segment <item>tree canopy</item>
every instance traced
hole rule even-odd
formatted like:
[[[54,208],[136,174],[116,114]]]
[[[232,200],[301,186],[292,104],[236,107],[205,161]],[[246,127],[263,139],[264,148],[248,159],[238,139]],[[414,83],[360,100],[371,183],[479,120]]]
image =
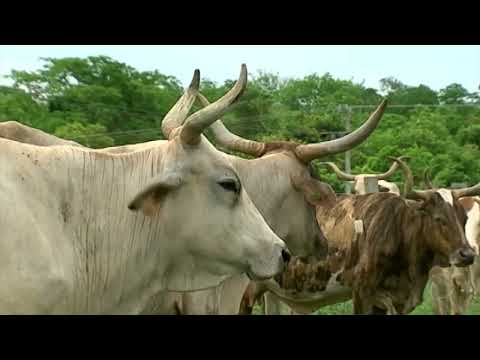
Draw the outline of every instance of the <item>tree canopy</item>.
[[[328,140],[345,131],[345,119],[348,115],[340,105],[352,105],[352,130],[361,125],[385,95],[389,100],[389,105],[382,121],[369,140],[352,151],[352,172],[383,172],[391,165],[386,156],[409,155],[411,168],[416,175],[422,174],[427,167],[431,168],[434,183],[438,186],[449,186],[452,182],[476,183],[480,181],[480,92],[469,93],[461,84],[451,84],[437,92],[424,85],[407,85],[392,77],[381,78],[378,90],[348,80],[336,79],[330,74],[313,74],[297,79],[283,79],[277,74],[260,72],[250,76],[247,90],[233,110],[225,116],[224,122],[231,131],[246,138],[258,140],[290,140],[304,143]],[[182,93],[182,86],[176,78],[156,71],[141,71],[105,56],[82,58],[45,58],[43,68],[32,72],[13,70],[9,76],[13,82],[12,86],[0,86],[0,121],[14,120],[90,147],[96,148],[161,139],[160,121]],[[201,91],[211,102],[221,97],[233,83],[235,78],[220,84],[202,78]],[[344,185],[325,169],[313,163],[320,177],[334,186],[340,192]],[[344,167],[344,154],[326,159]],[[399,172],[392,180],[402,182],[403,176]]]

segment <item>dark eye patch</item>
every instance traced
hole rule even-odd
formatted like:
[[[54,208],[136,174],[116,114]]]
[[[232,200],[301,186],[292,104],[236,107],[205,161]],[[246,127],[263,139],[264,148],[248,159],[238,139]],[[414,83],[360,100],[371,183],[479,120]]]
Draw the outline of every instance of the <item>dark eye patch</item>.
[[[229,191],[234,192],[238,194],[240,192],[240,188],[236,181],[232,179],[226,179],[218,182],[218,183],[221,187],[227,191]]]

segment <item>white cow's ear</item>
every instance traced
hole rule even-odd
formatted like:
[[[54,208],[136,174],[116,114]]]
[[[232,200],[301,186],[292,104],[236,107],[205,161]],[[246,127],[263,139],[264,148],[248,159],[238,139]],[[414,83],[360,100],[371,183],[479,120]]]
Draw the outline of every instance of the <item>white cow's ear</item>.
[[[157,178],[139,192],[129,204],[128,208],[133,211],[142,210],[145,216],[153,216],[159,211],[162,201],[167,194],[174,189],[180,186],[181,182],[181,178],[176,175],[171,175],[167,176],[161,176]]]

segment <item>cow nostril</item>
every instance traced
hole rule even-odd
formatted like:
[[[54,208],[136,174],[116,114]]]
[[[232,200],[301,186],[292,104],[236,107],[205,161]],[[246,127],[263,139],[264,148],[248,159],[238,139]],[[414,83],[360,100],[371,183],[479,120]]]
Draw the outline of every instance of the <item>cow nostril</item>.
[[[468,249],[469,250],[463,250],[463,249],[459,251],[460,255],[463,259],[465,263],[470,264],[472,264],[474,260],[475,255],[474,252]]]
[[[289,251],[284,249],[282,249],[281,253],[283,261],[288,263],[290,261],[291,257],[291,255]]]

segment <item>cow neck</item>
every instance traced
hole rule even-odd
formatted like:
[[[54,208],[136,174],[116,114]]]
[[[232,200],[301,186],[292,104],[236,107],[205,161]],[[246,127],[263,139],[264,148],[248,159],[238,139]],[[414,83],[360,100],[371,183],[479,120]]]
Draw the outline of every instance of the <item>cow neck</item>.
[[[144,216],[141,212],[131,212],[127,207],[129,199],[165,167],[162,155],[162,148],[158,148],[120,155],[101,154],[97,152],[74,149],[70,149],[67,182],[64,186],[63,200],[68,202],[72,210],[69,218],[64,221],[68,239],[72,239],[72,250],[75,270],[73,276],[74,302],[73,307],[80,312],[136,312],[148,298],[152,294],[159,291],[163,287],[164,264],[168,254],[160,252],[160,239],[166,239],[157,218]]]

